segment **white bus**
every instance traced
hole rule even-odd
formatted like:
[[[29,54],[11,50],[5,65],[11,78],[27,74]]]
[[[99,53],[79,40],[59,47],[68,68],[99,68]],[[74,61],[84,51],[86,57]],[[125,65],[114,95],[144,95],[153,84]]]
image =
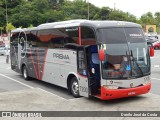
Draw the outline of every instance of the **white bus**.
[[[119,21],[101,21],[79,20],[70,20],[68,21],[42,24],[34,28],[15,29],[11,33],[11,68],[15,71],[21,73],[26,80],[32,78],[44,81],[66,88],[72,93],[74,97],[84,96],[87,97],[92,96],[97,97],[103,100],[113,99],[138,95],[148,93],[151,87],[151,80],[150,76],[151,72],[150,65],[150,51],[152,55],[153,50],[148,48],[141,26],[137,24],[129,22]]]

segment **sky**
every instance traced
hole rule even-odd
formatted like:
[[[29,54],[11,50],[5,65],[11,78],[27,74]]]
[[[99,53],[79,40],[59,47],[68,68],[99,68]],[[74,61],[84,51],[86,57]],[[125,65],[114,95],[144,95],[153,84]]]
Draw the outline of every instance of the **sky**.
[[[154,16],[155,11],[156,12],[160,12],[160,0],[90,0],[88,1],[98,7],[107,7],[107,6],[111,8],[114,8],[114,3],[116,8],[116,9],[123,10],[121,11],[128,12],[134,15],[138,18],[142,17],[140,16],[148,12],[152,12]]]

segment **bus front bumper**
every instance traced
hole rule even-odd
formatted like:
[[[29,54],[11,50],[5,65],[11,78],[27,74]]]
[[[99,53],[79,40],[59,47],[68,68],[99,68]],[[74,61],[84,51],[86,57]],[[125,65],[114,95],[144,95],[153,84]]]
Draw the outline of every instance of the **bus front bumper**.
[[[151,85],[152,84],[147,84],[147,85],[134,88],[124,89],[113,89],[115,90],[111,89],[108,89],[102,86],[101,87],[101,94],[100,99],[105,100],[107,100],[121,98],[135,96],[142,94],[148,93],[150,91]]]

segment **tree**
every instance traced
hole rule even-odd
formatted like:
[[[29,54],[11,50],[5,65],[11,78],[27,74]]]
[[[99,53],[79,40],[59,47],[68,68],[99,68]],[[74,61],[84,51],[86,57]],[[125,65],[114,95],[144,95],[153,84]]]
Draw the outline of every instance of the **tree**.
[[[33,28],[34,27],[31,23],[30,26],[27,28]]]
[[[147,13],[141,16],[139,20],[133,15],[128,12],[124,12],[120,10],[116,9],[116,10],[106,7],[99,8],[94,5],[90,3],[88,4],[88,0],[72,0],[74,1],[66,0],[5,0],[7,1],[8,13],[8,22],[10,22],[16,27],[23,26],[21,27],[26,28],[32,24],[33,26],[37,26],[40,24],[44,23],[60,21],[74,19],[88,19],[88,6],[89,4],[89,19],[92,20],[112,20],[129,21],[138,23],[144,26],[146,25],[144,24],[155,24],[159,26],[160,26],[160,13],[158,12],[154,15],[150,12]],[[5,4],[4,0],[0,0],[0,26],[4,26],[5,28],[6,22],[6,11]]]
[[[8,23],[6,27],[6,31],[7,33],[12,30],[16,28],[11,24],[13,23]]]
[[[156,24],[157,28],[157,32],[160,33],[160,12],[156,12],[154,16],[155,16]]]
[[[2,36],[2,30],[4,30],[4,27],[0,27],[1,33],[1,38]]]
[[[109,14],[111,13],[111,9],[108,7],[102,7],[99,12],[99,19],[104,20],[108,20],[109,18]]]
[[[147,13],[142,15],[140,19],[142,22],[142,23],[150,25],[152,25],[156,23],[153,15],[151,12],[147,12]]]

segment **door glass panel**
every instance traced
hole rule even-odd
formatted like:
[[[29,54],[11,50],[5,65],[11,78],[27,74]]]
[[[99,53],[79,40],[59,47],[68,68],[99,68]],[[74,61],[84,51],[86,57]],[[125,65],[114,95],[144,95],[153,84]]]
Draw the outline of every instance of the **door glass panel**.
[[[87,74],[86,72],[85,61],[85,55],[83,50],[79,50],[81,51],[78,51],[78,70],[79,74],[83,75],[84,76],[88,75]]]

